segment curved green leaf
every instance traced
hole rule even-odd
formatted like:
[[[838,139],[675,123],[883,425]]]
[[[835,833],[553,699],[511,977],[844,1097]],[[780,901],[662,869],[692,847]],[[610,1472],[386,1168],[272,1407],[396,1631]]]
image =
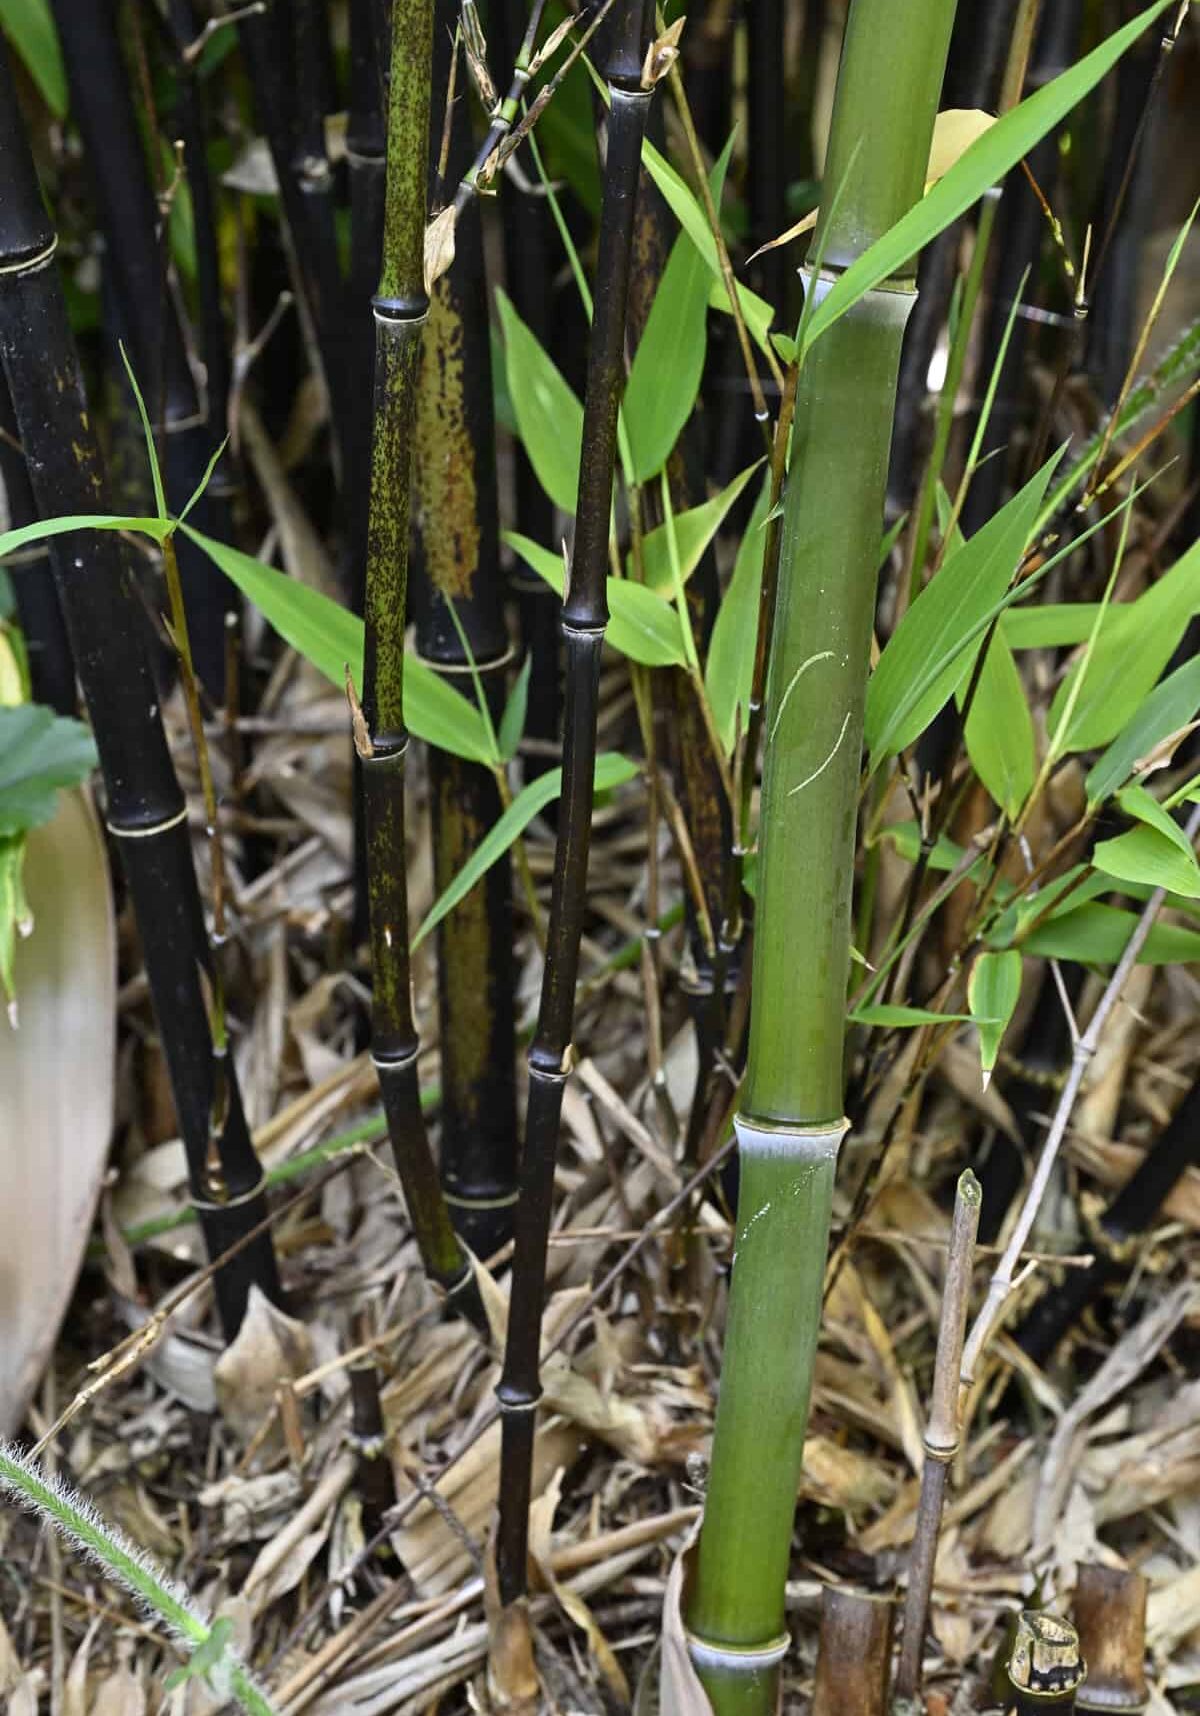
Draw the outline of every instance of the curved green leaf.
[[[68,86],[58,38],[48,0],[0,0],[0,24],[37,85],[43,98],[57,119],[64,119],[68,109]]]
[[[1133,774],[1143,768],[1159,747],[1191,723],[1200,707],[1200,658],[1195,658],[1157,685],[1089,772],[1085,783],[1089,804],[1097,804],[1105,800]]]
[[[176,527],[172,520],[146,516],[69,515],[46,520],[36,520],[31,523],[0,534],[0,559],[34,543],[77,531],[91,529],[125,531],[147,535],[161,543]]]
[[[983,662],[965,727],[964,735],[968,756],[980,779],[998,805],[1014,821],[1033,786],[1036,772],[1036,755],[1034,729],[1023,685],[1012,654],[1001,635],[993,638]]]
[[[705,684],[713,714],[714,724],[727,753],[733,749],[739,707],[742,712],[742,726],[744,731],[752,685],[758,626],[759,605],[766,540],[765,526],[770,500],[770,476],[766,476],[740,544],[730,582],[718,609],[705,665]]]
[[[681,579],[686,582],[695,570],[731,508],[762,461],[760,460],[740,473],[718,494],[696,506],[674,516],[674,532]],[[668,527],[663,523],[647,533],[642,542],[642,567],[647,587],[669,600],[674,594],[674,580]]]
[[[608,642],[631,660],[647,666],[686,666],[686,658],[678,614],[673,606],[649,589],[625,579],[608,578],[607,599],[611,616],[607,631]],[[564,584],[564,567],[561,557],[516,532],[503,532],[504,539],[561,597]]]
[[[414,950],[436,926],[469,892],[520,835],[536,815],[561,793],[562,769],[556,768],[530,782],[512,801],[431,909],[412,938],[411,946]],[[639,765],[619,753],[602,753],[596,759],[594,792],[609,791],[639,774]]]
[[[262,614],[280,636],[340,690],[344,689],[347,665],[357,685],[362,683],[364,621],[330,598],[248,555],[184,525],[179,528],[201,547]],[[494,759],[490,739],[478,709],[411,653],[405,658],[404,709],[406,724],[415,736],[455,755],[490,766]]]
[[[74,786],[86,778],[97,764],[96,749],[88,726],[74,719],[57,716],[51,708],[27,703],[0,708],[0,839],[20,835],[48,821],[55,812],[59,789]]]
[[[984,952],[975,961],[968,984],[968,1004],[979,1034],[981,1065],[984,1090],[988,1086],[1004,1033],[1011,1019],[1020,993],[1022,970],[1022,956],[1015,948],[998,952]]]
[[[1156,826],[1142,823],[1122,835],[1097,843],[1092,861],[1099,871],[1120,881],[1166,889],[1187,898],[1200,898],[1200,867],[1191,851],[1181,851],[1176,841]]]
[[[503,291],[496,292],[503,336],[508,389],[522,443],[543,489],[563,512],[573,516],[577,502],[583,410],[579,400]]]

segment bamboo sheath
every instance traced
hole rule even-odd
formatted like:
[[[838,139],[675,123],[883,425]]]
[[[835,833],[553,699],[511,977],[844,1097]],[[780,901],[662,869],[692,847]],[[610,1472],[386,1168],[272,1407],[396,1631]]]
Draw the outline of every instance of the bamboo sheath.
[[[765,743],[750,1041],[738,1137],[741,1157],[738,1231],[708,1493],[686,1616],[699,1672],[718,1712],[772,1709],[771,1667],[787,1647],[783,1601],[816,1344],[836,1159],[842,1134],[844,1023],[862,724],[892,418],[902,334],[913,297],[912,280],[896,280],[870,293],[829,329],[807,356],[800,378],[784,518],[764,727]],[[826,197],[815,243],[823,246],[824,274],[806,287],[818,294],[920,197],[954,14],[954,0],[851,0],[825,170]]]
[[[606,579],[618,412],[624,381],[624,342],[637,185],[651,94],[640,82],[654,13],[644,0],[616,0],[596,38],[595,64],[607,82],[610,100],[595,296],[585,395],[575,536],[562,612],[566,675],[563,776],[544,974],[537,1028],[528,1058],[529,1092],[507,1341],[498,1395],[503,1417],[497,1562],[500,1598],[507,1605],[524,1596],[533,1444],[539,1383],[539,1351],[549,1229],[563,1092],[570,1068],[570,1044],[586,889],[595,760],[600,657],[607,620]]]
[[[377,1069],[390,1140],[426,1272],[469,1314],[482,1318],[470,1265],[450,1222],[422,1114],[417,1069],[418,1039],[412,1010],[408,927],[404,786],[408,737],[403,710],[405,627],[407,608],[411,479],[422,343],[429,310],[423,267],[433,11],[432,0],[395,0],[392,19],[392,54],[382,272],[374,301],[375,337],[374,417],[368,514],[362,707],[366,737],[360,741],[373,985],[372,1056]]]
[[[115,533],[104,531],[56,537],[51,548],[51,560],[105,779],[108,827],[116,839],[132,896],[188,1164],[190,1191],[210,1257],[216,1257],[266,1217],[261,1171],[249,1137],[231,1060],[215,1046],[206,1001],[211,959],[192,859],[184,799],[170,759],[146,647],[148,635],[125,548]],[[101,470],[54,258],[55,242],[21,124],[6,51],[0,43],[0,347],[37,507],[43,517],[107,512]],[[215,1275],[215,1289],[224,1331],[231,1338],[240,1324],[251,1285],[280,1298],[272,1242],[264,1232]]]
[[[424,342],[417,430],[415,503],[421,577],[416,582],[416,650],[432,669],[473,700],[478,684],[497,726],[503,709],[510,654],[503,607],[487,297],[479,201],[471,197],[457,214],[454,262],[433,288]],[[507,851],[436,929],[441,1060],[440,1178],[452,1222],[473,1253],[488,1258],[511,1238],[517,1191],[517,1124],[511,857]],[[435,891],[446,889],[503,813],[494,770],[432,746],[428,752]],[[435,5],[433,87],[447,90],[458,7],[455,0]],[[467,102],[459,97],[451,117],[446,182],[453,185],[471,163],[473,147]],[[434,178],[441,139],[435,131]]]

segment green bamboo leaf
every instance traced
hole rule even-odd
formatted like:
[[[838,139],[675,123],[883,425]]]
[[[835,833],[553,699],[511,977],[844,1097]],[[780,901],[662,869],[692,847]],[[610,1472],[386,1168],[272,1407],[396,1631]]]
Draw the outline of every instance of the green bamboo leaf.
[[[731,579],[718,610],[706,660],[705,682],[715,726],[727,753],[732,752],[740,707],[742,730],[746,724],[756,650],[760,596],[766,540],[765,524],[770,502],[770,476],[766,476],[738,550]]]
[[[1117,794],[1117,803],[1132,819],[1155,829],[1176,847],[1178,851],[1188,858],[1193,857],[1193,849],[1185,831],[1174,819],[1166,807],[1162,804],[1140,783],[1132,783]]]
[[[1059,686],[1048,717],[1047,730],[1058,751],[1065,753],[1109,744],[1133,718],[1150,693],[1179,642],[1192,614],[1200,604],[1200,541],[1136,601],[1108,608],[1089,658],[1077,664]],[[1069,726],[1060,737],[1058,730],[1070,706]],[[1072,706],[1075,684],[1083,676]]]
[[[545,491],[562,511],[572,516],[576,507],[579,472],[579,451],[583,418],[582,404],[502,290],[496,293],[503,335],[508,389],[523,446]]]
[[[347,664],[358,686],[362,686],[363,620],[330,598],[237,549],[213,540],[185,524],[179,528],[199,545],[264,616],[279,635],[339,690],[344,689]],[[404,710],[406,723],[414,735],[452,754],[490,766],[493,756],[489,737],[478,710],[414,654],[405,659]]]
[[[1005,594],[1030,539],[1047,486],[1064,450],[1060,448],[1022,489],[958,550],[954,552],[904,615],[884,650],[867,686],[865,737],[873,769],[914,741],[971,673],[987,615]]]
[[[90,529],[126,531],[148,535],[161,543],[175,528],[174,521],[145,516],[86,515],[63,516],[47,520],[38,520],[0,534],[0,560],[28,545],[73,532]]]
[[[1114,965],[1119,960],[1139,919],[1130,911],[1092,901],[1040,923],[1021,944],[1027,954],[1100,965]],[[1139,957],[1139,963],[1156,965],[1200,962],[1200,933],[1178,926],[1156,922]]]
[[[53,710],[41,705],[27,703],[0,708],[0,839],[21,834],[49,820],[54,815],[59,788],[75,786],[85,779],[96,765],[96,752],[89,728],[78,720],[56,716]]]
[[[626,579],[608,578],[607,597],[611,617],[607,630],[608,641],[631,660],[647,666],[686,666],[686,658],[679,619],[674,607],[653,591]],[[517,532],[503,532],[503,538],[561,597],[564,584],[564,565],[560,556],[539,546]]]
[[[35,82],[45,102],[57,119],[64,119],[68,110],[68,86],[58,38],[48,0],[0,0],[0,24]]]
[[[1167,889],[1186,898],[1200,898],[1200,866],[1191,852],[1181,852],[1176,842],[1157,827],[1143,822],[1123,835],[1097,843],[1093,856],[1094,866],[1104,874],[1120,881]]]
[[[682,581],[686,581],[696,569],[731,508],[762,461],[760,460],[739,474],[718,494],[702,504],[674,516],[674,531]],[[669,599],[675,590],[668,527],[664,523],[647,533],[642,542],[642,567],[646,585],[652,590]],[[632,577],[633,562],[631,554],[628,563]]]
[[[530,782],[511,802],[431,909],[413,936],[411,945],[414,950],[436,926],[466,895],[522,833],[536,815],[561,793],[562,769],[556,768]],[[619,753],[602,753],[596,758],[594,789],[596,793],[613,789],[639,774],[639,765]]]
[[[891,1003],[865,1004],[850,1012],[847,1019],[854,1024],[887,1028],[914,1028],[925,1025],[942,1025],[948,1022],[967,1022],[973,1016],[969,1014],[943,1013],[920,1007]]]
[[[498,729],[498,747],[501,758],[507,762],[516,754],[525,726],[532,661],[532,655],[527,655],[508,696]]]
[[[1036,773],[1035,730],[1026,700],[1024,688],[1011,651],[1001,636],[994,636],[980,672],[964,733],[966,747],[974,769],[992,797],[1011,820],[1015,820],[1033,786]],[[960,688],[960,701],[966,690],[966,681]]]
[[[975,961],[968,984],[968,1002],[979,1036],[983,1088],[987,1089],[1005,1030],[1010,1022],[1020,993],[1023,957],[1015,948],[1000,952],[984,952]]]
[[[1101,605],[1097,603],[1072,603],[1016,606],[1003,613],[997,629],[1011,650],[1024,649],[1070,647],[1085,642],[1090,635]],[[1114,604],[1111,611],[1116,612],[1124,604]]]
[[[632,362],[623,400],[623,416],[632,455],[633,480],[643,483],[656,474],[672,452],[697,399],[706,352],[707,311],[710,276],[705,259],[687,232],[681,232],[672,247]],[[708,177],[715,207],[720,208],[725,177],[735,140],[732,134]]]
[[[956,220],[996,184],[1089,93],[1144,31],[1174,0],[1157,0],[1076,64],[1039,89],[991,126],[904,217],[875,242],[840,276],[813,315],[804,339],[804,351],[869,291],[903,269],[921,249]]]
[[[1085,782],[1089,805],[1102,803],[1133,774],[1145,768],[1157,753],[1171,751],[1169,742],[1192,722],[1200,706],[1200,658],[1195,658],[1157,685],[1089,772]]]
[[[715,307],[727,313],[731,311],[715,243],[704,208],[682,179],[650,141],[643,144],[642,161],[650,176],[704,260],[715,281],[710,300]],[[774,315],[772,306],[742,285],[737,285],[737,294],[748,330],[761,349],[769,348],[769,328]]]

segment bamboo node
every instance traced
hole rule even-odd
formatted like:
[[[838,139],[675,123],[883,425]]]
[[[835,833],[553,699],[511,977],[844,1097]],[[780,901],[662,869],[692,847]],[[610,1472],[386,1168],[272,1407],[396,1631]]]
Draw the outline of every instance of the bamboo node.
[[[58,245],[58,238],[56,233],[47,244],[31,254],[0,264],[0,276],[9,275],[17,276],[36,272],[47,266],[54,258]]]
[[[685,1628],[689,1654],[697,1667],[722,1669],[726,1671],[756,1673],[781,1661],[791,1647],[791,1635],[785,1632],[761,1645],[753,1646],[722,1645],[706,1641]]]
[[[115,838],[127,840],[149,838],[162,834],[184,822],[187,817],[186,805],[175,814],[154,824],[142,826],[130,824],[119,824],[106,818],[106,827]]]
[[[784,1123],[761,1122],[739,1115],[733,1121],[740,1151],[745,1155],[763,1157],[784,1157],[797,1161],[822,1161],[836,1157],[850,1124],[848,1119],[815,1127],[797,1126]]]

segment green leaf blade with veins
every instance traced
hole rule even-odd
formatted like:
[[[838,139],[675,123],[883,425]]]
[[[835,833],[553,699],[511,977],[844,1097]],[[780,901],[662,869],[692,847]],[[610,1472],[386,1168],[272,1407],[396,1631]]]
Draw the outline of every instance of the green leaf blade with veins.
[[[607,597],[610,613],[606,636],[611,645],[631,660],[647,666],[686,666],[686,655],[679,618],[675,608],[652,590],[624,579],[608,578]],[[502,537],[561,597],[564,585],[564,566],[560,556],[516,532],[505,531]]]
[[[674,532],[682,579],[685,583],[697,568],[731,508],[761,463],[760,461],[738,474],[720,493],[674,517]],[[669,599],[675,591],[668,526],[664,523],[647,532],[642,543],[642,568],[646,586]],[[630,579],[634,578],[631,554],[629,559]]]
[[[728,755],[732,753],[738,728],[746,730],[757,639],[760,596],[766,541],[765,525],[770,503],[770,476],[766,476],[739,546],[733,572],[717,613],[705,666],[705,683],[717,733]]]
[[[1085,783],[1089,804],[1098,804],[1107,799],[1133,775],[1148,771],[1154,763],[1167,761],[1175,741],[1185,733],[1200,707],[1200,657],[1196,657],[1158,684],[1091,769]]]
[[[183,525],[179,528],[200,546],[263,615],[281,637],[339,690],[344,690],[347,666],[357,687],[361,687],[364,631],[363,620],[330,598],[249,555]],[[405,656],[404,708],[406,724],[414,735],[455,755],[490,766],[492,759],[491,741],[478,709],[415,655]]]
[[[966,747],[973,767],[986,789],[1011,821],[1015,821],[1034,783],[1037,768],[1034,728],[1024,688],[1012,654],[1002,636],[994,636],[982,665],[964,731]]]
[[[988,617],[1010,586],[1032,534],[1046,489],[1063,454],[1060,448],[1027,484],[946,562],[905,613],[883,651],[868,684],[864,733],[873,769],[913,742],[970,675]]]
[[[89,730],[82,722],[55,715],[53,710],[33,703],[0,708],[0,839],[22,834],[53,817],[59,790],[83,782],[97,764],[96,750]]]
[[[983,1087],[987,1090],[1005,1030],[1010,1022],[1020,994],[1023,961],[1019,951],[1011,949],[998,952],[983,952],[975,961],[968,984],[968,1004],[978,1031]]]
[[[507,386],[522,443],[544,491],[565,514],[573,516],[577,500],[583,409],[577,397],[502,290],[496,293],[503,337]]]

